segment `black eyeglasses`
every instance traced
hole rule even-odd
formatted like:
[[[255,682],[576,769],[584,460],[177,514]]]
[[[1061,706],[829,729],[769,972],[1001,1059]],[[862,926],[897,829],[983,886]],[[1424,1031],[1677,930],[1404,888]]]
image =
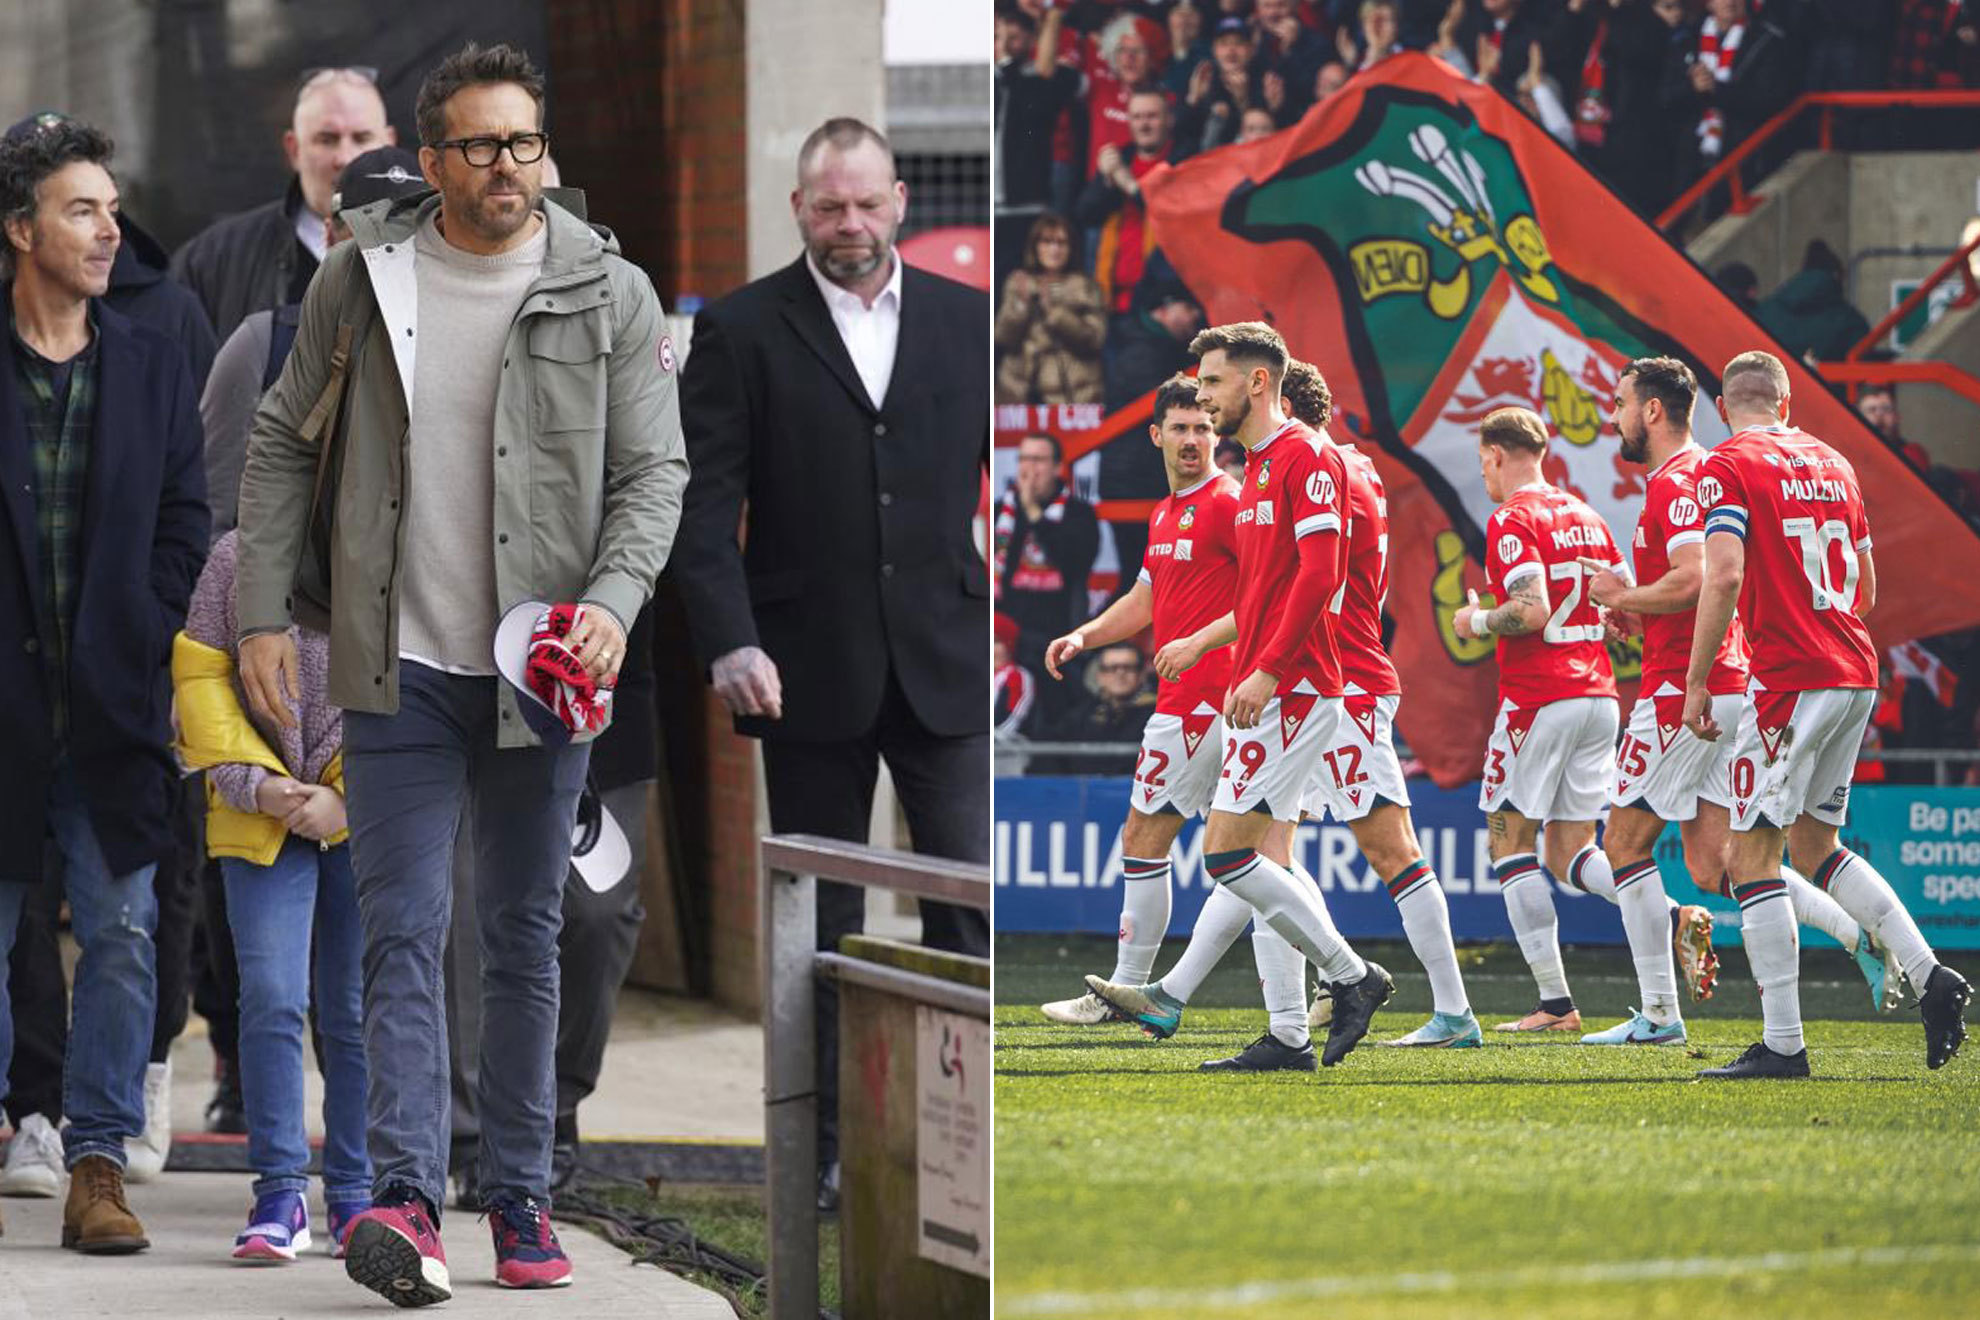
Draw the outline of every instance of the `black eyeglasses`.
[[[458,148],[469,165],[478,168],[493,166],[503,149],[507,149],[516,164],[525,165],[539,161],[547,151],[548,135],[540,131],[513,135],[507,138],[479,137],[440,141],[431,144],[432,149],[443,154],[448,147]]]
[[[1097,666],[1100,673],[1134,673],[1139,671],[1141,667],[1137,662],[1108,662]]]

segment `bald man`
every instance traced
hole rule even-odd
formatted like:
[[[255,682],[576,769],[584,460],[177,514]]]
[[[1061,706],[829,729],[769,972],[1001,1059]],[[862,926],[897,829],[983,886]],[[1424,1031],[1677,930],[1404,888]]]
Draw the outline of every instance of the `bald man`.
[[[172,259],[172,274],[201,297],[220,343],[252,312],[299,302],[324,253],[325,225],[340,172],[356,157],[377,147],[397,144],[371,70],[336,68],[313,71],[299,86],[290,127],[281,142],[293,175],[281,199],[220,219],[185,244]]]

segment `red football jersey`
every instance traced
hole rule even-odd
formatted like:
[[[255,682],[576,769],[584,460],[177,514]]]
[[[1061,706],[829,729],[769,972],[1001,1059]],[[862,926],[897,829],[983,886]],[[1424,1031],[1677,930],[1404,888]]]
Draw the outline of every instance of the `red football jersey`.
[[[1776,692],[1878,687],[1878,662],[1869,631],[1856,612],[1861,554],[1870,551],[1871,541],[1859,486],[1850,463],[1823,442],[1790,427],[1747,428],[1712,450],[1703,463],[1698,484],[1699,501],[1709,509],[1707,531],[1736,534],[1744,539],[1746,562],[1738,609],[1751,644],[1752,687]]]
[[[1344,677],[1349,689],[1372,695],[1400,695],[1401,688],[1398,674],[1383,646],[1381,616],[1389,586],[1388,565],[1389,531],[1385,488],[1371,458],[1353,446],[1341,446],[1347,475],[1347,572],[1340,615],[1341,651]]]
[[[1218,471],[1195,486],[1161,500],[1150,516],[1148,543],[1139,579],[1151,585],[1154,641],[1158,650],[1170,642],[1189,635],[1233,610],[1236,595],[1237,561],[1234,522],[1239,506],[1238,484]],[[1175,682],[1160,682],[1156,713],[1179,715],[1193,713],[1202,702],[1221,712],[1231,673],[1231,647],[1213,650]]]
[[[1290,418],[1274,435],[1248,453],[1235,529],[1239,566],[1236,618],[1238,634],[1232,659],[1232,682],[1241,682],[1257,669],[1282,624],[1282,607],[1299,569],[1299,541],[1313,535],[1327,538],[1336,583],[1343,571],[1346,470],[1339,446]],[[1281,670],[1276,695],[1298,692],[1332,698],[1343,693],[1337,617],[1325,606]]]
[[[1669,573],[1672,553],[1683,546],[1704,544],[1705,513],[1695,493],[1706,451],[1694,443],[1676,453],[1650,475],[1633,545],[1637,582],[1649,584]],[[1642,693],[1647,696],[1682,694],[1694,631],[1695,609],[1673,614],[1643,614]],[[1743,628],[1736,616],[1709,675],[1708,690],[1715,694],[1739,694],[1747,690],[1748,656]]]
[[[1622,558],[1605,523],[1586,503],[1564,491],[1538,482],[1514,492],[1489,518],[1486,525],[1487,582],[1501,603],[1508,599],[1508,588],[1528,576],[1540,575],[1551,610],[1542,632],[1499,638],[1497,646],[1500,697],[1524,708],[1577,697],[1616,695],[1598,607],[1586,595],[1586,571],[1578,561],[1584,556],[1622,568]]]

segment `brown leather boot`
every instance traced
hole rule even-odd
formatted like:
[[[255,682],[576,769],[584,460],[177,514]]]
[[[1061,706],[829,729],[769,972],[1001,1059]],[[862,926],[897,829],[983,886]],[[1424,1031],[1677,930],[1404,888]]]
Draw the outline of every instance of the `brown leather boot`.
[[[106,1156],[87,1156],[78,1161],[70,1172],[71,1182],[64,1213],[62,1247],[90,1254],[127,1254],[148,1248],[142,1225],[129,1210],[124,1197],[123,1169]]]

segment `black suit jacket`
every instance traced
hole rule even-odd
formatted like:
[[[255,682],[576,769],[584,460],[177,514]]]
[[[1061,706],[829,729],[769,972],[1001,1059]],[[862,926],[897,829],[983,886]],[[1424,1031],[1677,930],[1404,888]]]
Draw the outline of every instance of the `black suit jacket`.
[[[828,741],[858,737],[873,729],[890,670],[923,726],[941,737],[988,731],[988,571],[971,535],[989,448],[990,309],[986,295],[908,266],[903,271],[898,352],[884,405],[871,403],[802,256],[791,265],[730,294],[699,312],[682,379],[682,414],[692,474],[671,563],[703,666],[739,646],[760,645],[778,666],[783,686],[782,719],[737,718],[738,732],[773,739]],[[737,528],[746,500],[749,520],[741,545]]]
[[[209,545],[198,401],[184,347],[98,303],[98,393],[82,509],[79,584],[69,661],[69,732],[67,748],[110,871],[118,876],[165,857],[173,848],[166,798],[175,769],[169,751],[170,653]],[[49,787],[57,756],[44,678],[36,602],[41,588],[34,477],[10,337],[0,341],[0,688],[8,697],[0,706],[0,802],[0,881],[33,881],[40,871]]]

